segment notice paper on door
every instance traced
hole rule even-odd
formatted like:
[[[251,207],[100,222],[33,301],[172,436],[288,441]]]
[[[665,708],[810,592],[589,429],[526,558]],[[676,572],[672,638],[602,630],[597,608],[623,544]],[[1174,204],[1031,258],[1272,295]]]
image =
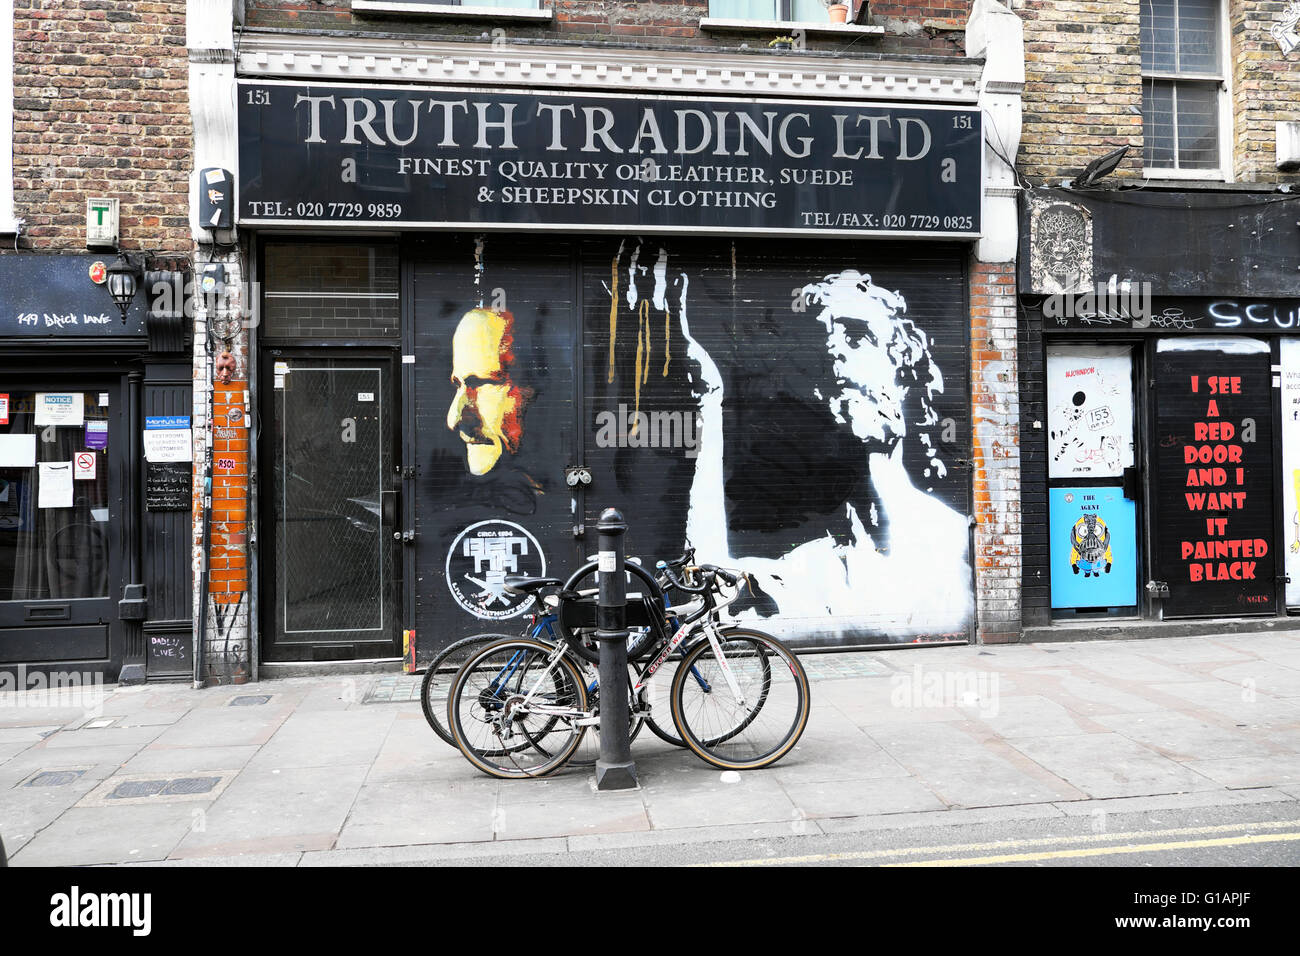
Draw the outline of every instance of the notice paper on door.
[[[27,468],[34,467],[36,463],[36,434],[2,434],[0,438],[0,468]]]
[[[73,506],[73,463],[69,462],[39,462],[38,479],[38,509],[68,508]]]
[[[36,393],[35,424],[39,426],[82,426],[84,422],[84,393]]]

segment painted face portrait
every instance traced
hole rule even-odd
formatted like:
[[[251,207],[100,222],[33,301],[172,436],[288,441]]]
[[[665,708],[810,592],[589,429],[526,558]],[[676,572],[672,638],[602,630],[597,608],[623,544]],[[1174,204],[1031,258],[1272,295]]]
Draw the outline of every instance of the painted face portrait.
[[[942,388],[941,374],[931,361],[924,335],[905,317],[906,303],[901,295],[873,284],[870,276],[849,270],[803,288],[807,303],[822,310],[816,316],[826,330],[826,344],[834,375],[834,384],[816,391],[837,421],[848,426],[858,439],[877,449],[890,450],[907,432],[907,398],[913,389],[921,389],[925,398]],[[926,400],[924,418],[931,418]]]
[[[458,435],[466,446],[468,471],[477,476],[488,474],[497,464],[504,453],[517,453],[522,437],[522,413],[533,391],[512,381],[511,369],[514,359],[513,316],[508,312],[497,312],[479,308],[466,313],[458,324],[452,340],[452,385],[457,389],[446,417],[447,427]]]

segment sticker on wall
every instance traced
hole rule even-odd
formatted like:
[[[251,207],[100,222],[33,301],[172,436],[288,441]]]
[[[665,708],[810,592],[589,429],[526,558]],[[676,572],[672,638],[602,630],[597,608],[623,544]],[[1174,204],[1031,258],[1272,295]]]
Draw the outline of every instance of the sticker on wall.
[[[9,393],[0,393],[0,425],[9,425]]]
[[[74,480],[95,480],[96,473],[97,454],[91,450],[76,453],[73,460],[74,474]]]
[[[1101,608],[1134,606],[1137,602],[1137,587],[1135,502],[1124,498],[1120,487],[1076,487],[1051,489],[1049,493],[1049,512],[1051,577],[1051,607],[1056,608]]]
[[[1117,477],[1134,464],[1131,354],[1126,346],[1072,346],[1067,349],[1049,349],[1047,356],[1048,460],[1050,478],[1086,478]]]
[[[508,619],[523,613],[534,603],[532,596],[508,594],[504,587],[506,576],[544,576],[547,563],[537,539],[520,525],[507,521],[490,519],[472,525],[457,535],[447,555],[446,576],[448,587],[457,604],[475,617],[488,620]]]
[[[66,393],[38,392],[36,396],[35,419],[35,426],[82,426],[84,422],[84,393]]]

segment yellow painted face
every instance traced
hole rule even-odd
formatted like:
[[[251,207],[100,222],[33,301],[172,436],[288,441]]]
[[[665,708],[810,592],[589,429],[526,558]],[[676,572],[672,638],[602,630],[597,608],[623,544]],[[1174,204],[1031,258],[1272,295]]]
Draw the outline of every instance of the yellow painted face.
[[[510,329],[512,322],[509,314],[475,308],[463,316],[453,336],[452,349],[452,385],[457,389],[447,414],[447,427],[458,434],[466,444],[468,470],[475,475],[484,475],[493,469],[503,453],[517,451],[522,434],[521,413],[528,393],[513,384],[508,368],[512,359]]]

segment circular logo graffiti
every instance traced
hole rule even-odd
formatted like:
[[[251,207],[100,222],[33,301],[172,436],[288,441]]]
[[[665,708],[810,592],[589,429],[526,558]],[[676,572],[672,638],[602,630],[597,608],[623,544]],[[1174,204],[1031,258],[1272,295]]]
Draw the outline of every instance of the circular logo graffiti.
[[[449,550],[446,563],[446,579],[451,594],[462,608],[479,619],[498,620],[514,617],[526,611],[533,603],[533,597],[506,593],[504,585],[507,576],[544,576],[546,568],[544,555],[536,538],[523,527],[508,521],[490,519],[471,525],[458,535]]]

